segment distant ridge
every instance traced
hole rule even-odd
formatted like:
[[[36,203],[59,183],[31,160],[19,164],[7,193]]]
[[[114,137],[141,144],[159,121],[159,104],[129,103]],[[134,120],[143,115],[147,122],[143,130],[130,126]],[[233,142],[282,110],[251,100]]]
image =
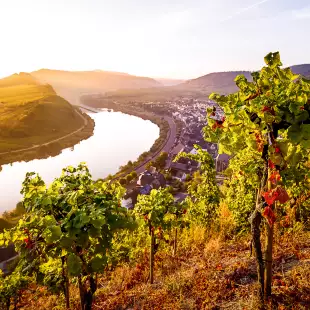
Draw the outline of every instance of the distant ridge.
[[[94,71],[67,71],[59,70],[41,69],[30,74],[43,83],[48,83],[54,88],[57,94],[61,96],[74,105],[80,105],[80,97],[86,94],[97,93],[105,94],[106,92],[119,90],[120,89],[135,89],[135,90],[147,88],[156,88],[162,86],[159,82],[151,78],[134,76],[126,73],[111,72],[98,70]]]
[[[176,86],[177,88],[195,91],[203,91],[208,93],[217,92],[223,94],[231,93],[239,90],[235,84],[234,80],[237,75],[243,74],[248,80],[252,80],[251,73],[250,71],[229,71],[227,72],[216,72],[212,73],[193,79],[187,81]],[[310,64],[303,64],[299,65],[295,65],[290,67],[294,73],[310,78]]]
[[[23,85],[37,85],[42,84],[30,74],[29,73],[21,72],[20,74],[16,73],[7,77],[0,79],[0,87],[7,87]]]
[[[41,69],[30,74],[42,82],[46,82],[52,85],[63,86],[74,88],[95,90],[103,92],[121,89],[126,89],[145,88],[162,86],[162,84],[152,78],[136,76],[125,73],[98,70],[92,71],[69,71],[61,70]]]

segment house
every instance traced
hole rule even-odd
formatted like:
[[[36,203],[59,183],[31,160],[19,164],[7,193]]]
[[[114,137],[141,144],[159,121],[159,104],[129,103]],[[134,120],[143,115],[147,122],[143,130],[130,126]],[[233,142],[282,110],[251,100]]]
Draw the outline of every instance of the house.
[[[176,145],[171,152],[172,157],[174,157],[178,154],[184,150],[184,145],[181,143],[180,143]]]
[[[154,177],[152,173],[146,170],[147,171],[145,171],[139,175],[139,177],[137,183],[138,186],[142,186],[142,187],[148,184],[150,184],[154,181]]]
[[[134,208],[135,204],[137,203],[137,199],[138,195],[146,195],[150,194],[151,190],[154,189],[164,188],[166,185],[166,180],[163,174],[159,173],[154,170],[152,170],[152,172],[146,170],[142,173],[139,176],[136,187],[134,189],[130,190],[126,193],[121,201],[122,206],[128,208],[126,209],[130,209]]]
[[[191,165],[177,162],[173,162],[170,167],[170,171],[173,178],[176,178],[182,180],[180,181],[184,181],[186,179],[186,175],[191,173],[192,171]]]
[[[161,186],[162,188],[166,186],[166,181],[164,176],[160,173],[155,170],[152,170],[152,172],[148,171],[146,171],[140,174],[140,175],[137,182],[137,186],[142,187],[147,186],[145,185],[150,185],[153,187],[151,188],[159,189]]]

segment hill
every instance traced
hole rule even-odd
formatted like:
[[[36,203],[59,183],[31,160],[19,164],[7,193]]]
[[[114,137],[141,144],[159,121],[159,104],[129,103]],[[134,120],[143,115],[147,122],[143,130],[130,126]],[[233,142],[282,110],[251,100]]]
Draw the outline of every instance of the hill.
[[[310,78],[310,64],[300,64],[302,65],[297,65],[291,66],[292,71],[296,74],[300,74],[306,77]]]
[[[172,86],[180,84],[184,82],[186,80],[177,79],[161,78],[155,78],[155,80],[162,84],[164,86]]]
[[[40,81],[52,85],[57,93],[73,104],[79,105],[79,97],[84,94],[89,93],[104,93],[108,91],[115,91],[119,89],[136,89],[158,87],[163,85],[151,78],[134,76],[124,73],[104,71],[99,70],[93,71],[67,71],[42,69],[38,71],[32,72],[31,75]]]
[[[231,71],[229,72],[218,72],[212,73],[199,77],[195,79],[189,80],[176,86],[177,88],[191,90],[197,90],[206,92],[210,93],[215,92],[225,94],[237,91],[237,87],[235,84],[234,80],[237,75],[243,74],[249,80],[251,80],[251,71]],[[290,67],[294,73],[302,75],[306,77],[310,77],[310,64],[304,64],[300,65],[295,65]]]
[[[0,81],[0,153],[17,149],[21,149],[44,143],[56,138],[61,137],[78,129],[84,124],[84,120],[66,100],[58,96],[50,85],[39,84],[31,75],[22,73],[23,74],[13,75]]]
[[[235,84],[234,80],[237,75],[243,74],[246,78],[251,79],[251,75],[249,71],[233,71],[229,72],[218,72],[212,73],[199,77],[195,79],[189,80],[177,86],[179,88],[189,89],[196,90],[201,90],[209,93],[213,92],[226,93],[237,91],[237,88]]]
[[[17,73],[10,76],[4,78],[0,80],[0,88],[5,87],[15,86],[22,85],[37,85],[39,84],[37,80],[36,82],[36,79],[28,73],[20,72],[22,73],[17,74]]]

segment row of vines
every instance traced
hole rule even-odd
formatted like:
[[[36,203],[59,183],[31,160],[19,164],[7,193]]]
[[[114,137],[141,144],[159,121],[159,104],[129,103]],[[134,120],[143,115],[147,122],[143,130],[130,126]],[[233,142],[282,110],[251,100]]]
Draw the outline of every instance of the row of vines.
[[[19,255],[7,276],[0,275],[0,303],[4,308],[17,307],[19,299],[25,288],[32,284],[46,286],[52,293],[61,295],[65,302],[66,308],[70,308],[70,286],[75,284],[79,289],[81,310],[92,309],[97,287],[97,280],[101,274],[123,262],[135,263],[147,244],[149,248],[149,283],[154,282],[154,262],[158,249],[163,246],[170,248],[174,256],[177,252],[179,231],[188,226],[201,225],[208,227],[217,227],[220,202],[227,204],[235,220],[234,235],[250,231],[257,264],[257,273],[260,286],[259,293],[262,304],[271,296],[273,228],[277,221],[285,228],[292,220],[307,223],[310,213],[309,153],[310,141],[310,82],[292,73],[290,69],[281,69],[280,53],[270,53],[265,58],[266,66],[259,72],[252,73],[253,81],[247,81],[243,75],[236,78],[239,92],[226,96],[212,94],[210,98],[216,101],[225,114],[223,119],[216,119],[213,108],[207,112],[208,124],[204,129],[206,141],[219,143],[219,152],[232,155],[229,166],[225,172],[227,179],[221,187],[217,185],[213,158],[198,146],[196,155],[180,153],[177,158],[184,157],[200,162],[200,169],[188,184],[188,196],[183,203],[176,203],[169,189],[154,190],[148,195],[140,195],[133,211],[123,208],[120,202],[125,190],[119,183],[99,181],[93,181],[85,164],[64,169],[62,175],[49,186],[35,173],[27,173],[22,190],[25,214],[16,226],[0,234],[0,246],[7,246],[13,243]],[[261,243],[262,231],[266,232],[266,245]]]

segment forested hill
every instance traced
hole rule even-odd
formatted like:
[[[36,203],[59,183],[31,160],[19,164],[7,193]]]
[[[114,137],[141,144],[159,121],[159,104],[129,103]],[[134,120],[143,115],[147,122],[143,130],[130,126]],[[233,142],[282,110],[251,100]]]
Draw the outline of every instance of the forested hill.
[[[54,90],[50,85],[40,83],[28,73],[19,73],[0,80],[0,153],[16,149],[20,149],[47,142],[53,139],[63,136],[76,130],[82,126],[84,122],[82,118],[77,114],[72,106],[64,99],[58,96]]]

